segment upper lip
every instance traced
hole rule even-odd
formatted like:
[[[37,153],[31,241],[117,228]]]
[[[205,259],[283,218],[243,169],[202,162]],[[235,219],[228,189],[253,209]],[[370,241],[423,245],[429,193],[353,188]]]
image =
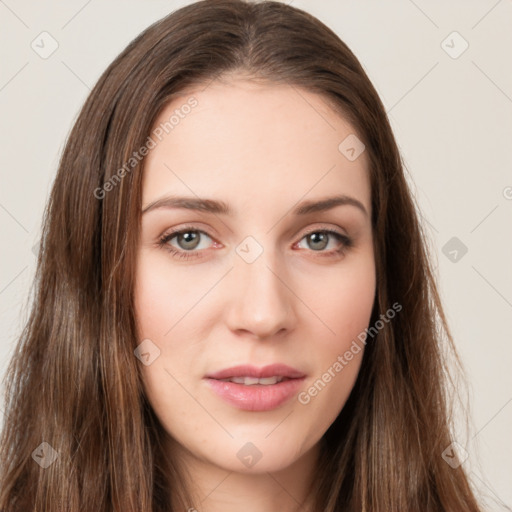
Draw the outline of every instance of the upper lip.
[[[260,368],[250,365],[240,365],[224,369],[220,371],[212,373],[206,375],[206,378],[219,379],[223,379],[235,377],[246,377],[263,378],[275,376],[278,376],[290,378],[301,378],[305,376],[303,372],[284,364],[272,364]]]

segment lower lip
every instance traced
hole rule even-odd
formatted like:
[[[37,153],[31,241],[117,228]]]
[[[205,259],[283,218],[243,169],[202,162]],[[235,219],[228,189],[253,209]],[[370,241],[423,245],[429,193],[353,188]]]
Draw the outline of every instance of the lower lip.
[[[230,404],[240,409],[250,411],[266,411],[274,409],[280,406],[297,394],[304,380],[304,377],[285,381],[272,385],[262,385],[258,384],[249,386],[210,378],[206,379],[213,391]]]

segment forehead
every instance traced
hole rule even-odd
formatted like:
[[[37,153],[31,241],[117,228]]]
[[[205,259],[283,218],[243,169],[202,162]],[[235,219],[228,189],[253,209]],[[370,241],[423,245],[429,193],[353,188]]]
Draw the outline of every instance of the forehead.
[[[156,144],[147,157],[144,172],[143,205],[167,193],[215,197],[228,201],[235,207],[256,208],[285,201],[290,202],[336,193],[355,195],[370,211],[370,191],[366,154],[364,150],[357,159],[347,159],[344,142],[358,136],[350,124],[330,108],[320,95],[293,86],[282,84],[262,84],[240,79],[227,82],[212,82],[208,86],[191,90],[175,99],[164,108],[155,123],[152,134]]]

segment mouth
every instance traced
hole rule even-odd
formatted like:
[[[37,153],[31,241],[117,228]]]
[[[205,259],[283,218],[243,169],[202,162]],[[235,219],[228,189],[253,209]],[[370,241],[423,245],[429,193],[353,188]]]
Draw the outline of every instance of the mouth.
[[[283,405],[298,393],[306,376],[301,372],[289,366],[281,364],[275,364],[261,368],[245,365],[229,368],[204,377],[212,391],[230,405],[245,411],[261,412],[275,409]]]
[[[282,363],[276,363],[259,368],[251,365],[240,365],[228,368],[212,373],[206,375],[206,378],[212,378],[217,380],[221,380],[239,378],[250,378],[262,380],[268,378],[286,379],[301,378],[305,376],[305,374],[297,369]]]
[[[251,377],[246,376],[244,377],[234,377],[223,379],[215,379],[224,382],[231,382],[247,386],[262,385],[268,386],[269,385],[274,385],[283,381],[290,380],[290,378],[281,376],[275,376],[263,378]]]

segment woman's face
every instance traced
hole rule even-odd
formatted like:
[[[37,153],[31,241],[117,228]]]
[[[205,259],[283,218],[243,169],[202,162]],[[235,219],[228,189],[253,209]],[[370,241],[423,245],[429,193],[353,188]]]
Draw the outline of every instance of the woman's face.
[[[159,116],[151,139],[156,143],[146,159],[142,198],[143,209],[135,295],[140,334],[138,356],[141,360],[146,394],[162,425],[188,456],[198,461],[237,472],[281,471],[310,453],[343,407],[357,377],[363,352],[353,341],[369,324],[376,284],[371,225],[371,196],[366,155],[351,126],[336,114],[315,94],[285,85],[258,85],[236,78],[228,85],[216,82],[173,101]],[[339,202],[321,203],[334,197],[343,197]],[[219,380],[237,376],[237,382]]]

